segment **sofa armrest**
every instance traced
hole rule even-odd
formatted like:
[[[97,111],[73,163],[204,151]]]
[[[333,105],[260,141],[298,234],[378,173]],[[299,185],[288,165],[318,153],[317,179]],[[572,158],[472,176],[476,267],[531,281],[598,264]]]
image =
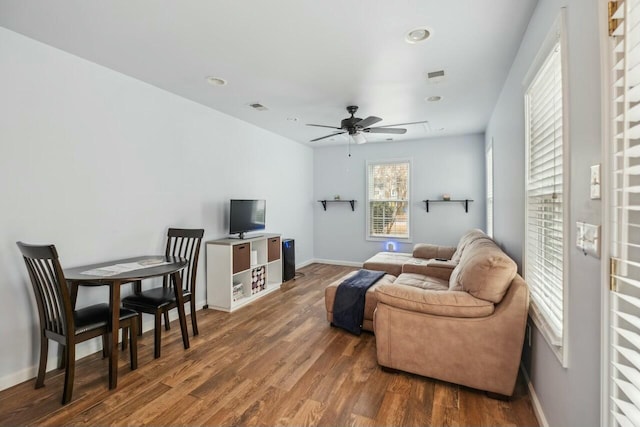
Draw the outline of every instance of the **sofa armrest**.
[[[457,248],[452,247],[436,245],[423,243],[418,244],[414,245],[412,256],[415,258],[430,259],[436,258],[440,258],[450,260]]]
[[[418,258],[413,258],[403,264],[402,269],[402,273],[414,273],[437,278],[442,280],[449,281],[452,272],[455,268],[457,264],[452,261],[442,261],[438,259],[432,259],[426,260]]]
[[[394,307],[410,311],[441,316],[464,318],[484,317],[491,315],[494,311],[494,303],[476,298],[464,291],[440,291],[424,289],[408,286],[392,284],[382,284],[375,289],[377,301]]]

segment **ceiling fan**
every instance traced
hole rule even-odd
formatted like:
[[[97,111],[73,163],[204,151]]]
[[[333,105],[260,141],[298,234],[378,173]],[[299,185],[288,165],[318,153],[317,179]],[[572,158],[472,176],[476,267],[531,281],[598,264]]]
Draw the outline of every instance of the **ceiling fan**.
[[[396,128],[393,126],[398,126],[425,123],[428,121],[421,121],[374,127],[370,126],[383,120],[380,117],[370,116],[364,119],[358,118],[353,115],[358,111],[358,106],[347,106],[347,112],[352,116],[341,120],[341,127],[313,124],[307,124],[307,126],[321,127],[340,130],[340,132],[335,132],[331,134],[310,140],[310,142],[315,142],[320,140],[338,135],[347,133],[353,138],[356,143],[360,144],[368,142],[362,133],[404,134],[408,131],[403,128]]]

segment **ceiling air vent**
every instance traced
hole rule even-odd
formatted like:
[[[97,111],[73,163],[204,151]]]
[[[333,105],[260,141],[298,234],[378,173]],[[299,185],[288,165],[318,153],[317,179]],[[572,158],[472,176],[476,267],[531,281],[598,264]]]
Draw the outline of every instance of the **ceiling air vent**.
[[[440,82],[445,79],[445,74],[444,70],[440,70],[438,71],[428,72],[427,75],[427,81],[431,83],[435,83]]]
[[[265,111],[269,109],[263,105],[259,103],[253,103],[249,104],[249,106],[254,109],[260,111]]]

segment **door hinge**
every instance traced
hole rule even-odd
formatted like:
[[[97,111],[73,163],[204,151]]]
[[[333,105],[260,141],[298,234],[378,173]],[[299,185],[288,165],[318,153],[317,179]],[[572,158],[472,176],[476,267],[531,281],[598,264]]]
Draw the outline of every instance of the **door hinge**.
[[[615,277],[617,273],[617,260],[613,258],[610,258],[610,284],[609,282],[610,291],[617,292],[617,281]]]
[[[609,36],[613,36],[613,34],[618,26],[619,20],[614,18],[613,17],[618,8],[619,1],[608,1],[608,32]]]

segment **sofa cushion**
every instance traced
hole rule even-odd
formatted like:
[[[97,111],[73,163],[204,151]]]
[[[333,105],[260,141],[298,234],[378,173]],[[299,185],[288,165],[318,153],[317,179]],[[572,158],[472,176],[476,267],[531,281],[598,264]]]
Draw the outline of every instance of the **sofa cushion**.
[[[430,244],[420,243],[414,246],[412,256],[415,258],[430,259],[437,258],[450,259],[456,250],[456,247],[449,247]]]
[[[478,298],[496,303],[501,301],[517,272],[517,267],[514,261],[510,258],[490,239],[478,239],[467,246],[460,262],[451,275],[449,289],[456,291],[463,290]]]
[[[461,237],[455,251],[451,257],[451,261],[458,263],[460,262],[464,250],[468,244],[479,238],[489,238],[482,230],[478,229],[473,229]]]
[[[411,254],[394,252],[380,252],[367,260],[363,265],[364,270],[365,269],[380,271],[384,271],[392,275],[397,276],[401,274],[403,264],[411,259]]]
[[[443,290],[420,289],[416,287],[395,284],[382,284],[375,289],[376,299],[380,303],[406,310],[434,315],[461,318],[473,318],[490,316],[494,311],[494,304],[488,301],[476,298],[466,292]]]
[[[448,281],[434,277],[430,276],[426,276],[421,274],[415,273],[401,273],[393,283],[400,285],[411,286],[423,289],[440,290],[448,290]]]

